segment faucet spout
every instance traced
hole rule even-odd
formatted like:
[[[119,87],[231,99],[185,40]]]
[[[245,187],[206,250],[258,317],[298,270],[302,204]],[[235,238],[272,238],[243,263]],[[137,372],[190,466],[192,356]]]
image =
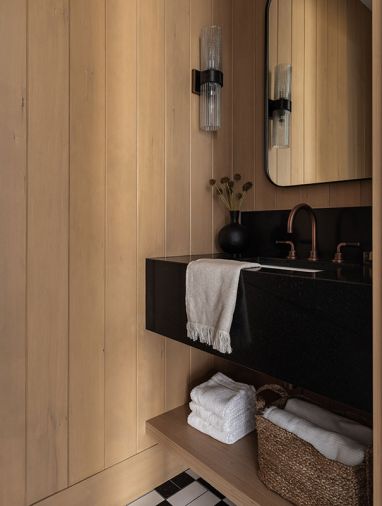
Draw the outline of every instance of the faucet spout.
[[[288,218],[287,227],[287,232],[292,234],[293,230],[294,219],[297,213],[302,209],[306,210],[310,216],[311,224],[311,248],[310,255],[308,259],[310,261],[318,261],[317,246],[317,222],[315,214],[311,206],[306,203],[300,203],[293,207],[289,214]]]

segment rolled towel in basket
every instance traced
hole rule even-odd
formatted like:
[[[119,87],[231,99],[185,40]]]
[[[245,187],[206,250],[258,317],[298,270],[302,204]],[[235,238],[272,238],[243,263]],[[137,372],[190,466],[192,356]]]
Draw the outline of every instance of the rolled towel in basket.
[[[210,425],[221,431],[229,432],[238,430],[242,425],[246,423],[248,419],[255,420],[255,405],[244,408],[232,413],[232,416],[225,418],[217,415],[205,408],[192,401],[190,401],[189,406],[193,413]]]
[[[221,373],[217,373],[209,380],[191,390],[191,400],[198,405],[203,407],[223,419],[229,419],[241,410],[251,409],[255,406],[256,398],[256,392],[253,386],[242,383],[238,383]]]
[[[322,428],[285,410],[273,406],[264,410],[263,416],[276,425],[294,434],[303,440],[309,443],[324,456],[329,459],[337,461],[349,466],[356,466],[363,462],[365,455],[366,447],[360,443],[346,436]]]
[[[366,426],[331,412],[314,404],[295,398],[291,398],[286,402],[285,410],[307,420],[324,429],[338,433],[348,437],[366,446],[372,445],[372,429]]]
[[[238,426],[233,430],[229,431],[221,431],[216,428],[200,418],[195,413],[191,412],[188,417],[188,424],[200,431],[223,443],[230,444],[234,443],[245,436],[251,432],[255,429],[255,416],[249,418],[243,423]]]

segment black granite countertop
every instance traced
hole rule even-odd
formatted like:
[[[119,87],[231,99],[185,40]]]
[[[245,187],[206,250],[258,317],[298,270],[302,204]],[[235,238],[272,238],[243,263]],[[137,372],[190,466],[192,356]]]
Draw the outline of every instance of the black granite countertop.
[[[359,265],[342,263],[341,265],[326,261],[311,262],[306,260],[290,260],[279,258],[255,257],[253,258],[243,258],[239,260],[242,261],[285,267],[285,269],[272,269],[264,267],[253,272],[257,274],[266,274],[278,276],[336,282],[367,285],[372,285],[372,269],[371,265]],[[155,258],[154,260],[183,264],[187,264],[195,260],[203,258],[213,259],[214,258],[231,258],[221,254],[201,254],[197,255],[191,255]],[[287,268],[290,267],[312,269],[320,270],[322,272],[314,272],[292,271]]]

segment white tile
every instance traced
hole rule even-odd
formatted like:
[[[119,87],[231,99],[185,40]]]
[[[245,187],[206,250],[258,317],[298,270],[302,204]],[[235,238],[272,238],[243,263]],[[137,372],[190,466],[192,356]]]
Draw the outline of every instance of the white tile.
[[[159,503],[163,501],[163,499],[158,492],[154,491],[153,491],[131,503],[129,503],[129,506],[155,506],[159,504]]]
[[[206,488],[199,483],[200,482],[195,481],[172,496],[166,500],[173,506],[185,506],[201,495],[206,492]]]
[[[210,491],[207,491],[189,504],[189,506],[213,506],[220,502],[220,499]]]
[[[227,498],[226,499],[225,497],[223,501],[229,506],[236,506],[234,503]]]
[[[196,474],[192,469],[189,469],[185,472],[195,480],[197,480],[199,477],[200,476]]]

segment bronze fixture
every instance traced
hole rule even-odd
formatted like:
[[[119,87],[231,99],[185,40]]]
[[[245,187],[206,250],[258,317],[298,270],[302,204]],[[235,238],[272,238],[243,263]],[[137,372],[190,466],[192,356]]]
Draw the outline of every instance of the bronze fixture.
[[[288,217],[287,230],[288,234],[293,232],[293,227],[294,219],[296,215],[300,209],[304,209],[310,214],[311,222],[311,249],[310,254],[308,260],[311,261],[318,261],[317,246],[317,222],[315,214],[311,206],[305,203],[300,203],[295,206],[290,212]]]
[[[361,246],[359,242],[340,242],[337,246],[336,252],[332,261],[338,264],[343,263],[343,255],[342,251],[341,251],[343,247],[353,246],[357,247]]]
[[[290,246],[290,250],[287,256],[287,259],[291,260],[295,260],[297,256],[296,253],[295,246],[293,242],[294,241],[276,241],[276,244],[286,244]]]

